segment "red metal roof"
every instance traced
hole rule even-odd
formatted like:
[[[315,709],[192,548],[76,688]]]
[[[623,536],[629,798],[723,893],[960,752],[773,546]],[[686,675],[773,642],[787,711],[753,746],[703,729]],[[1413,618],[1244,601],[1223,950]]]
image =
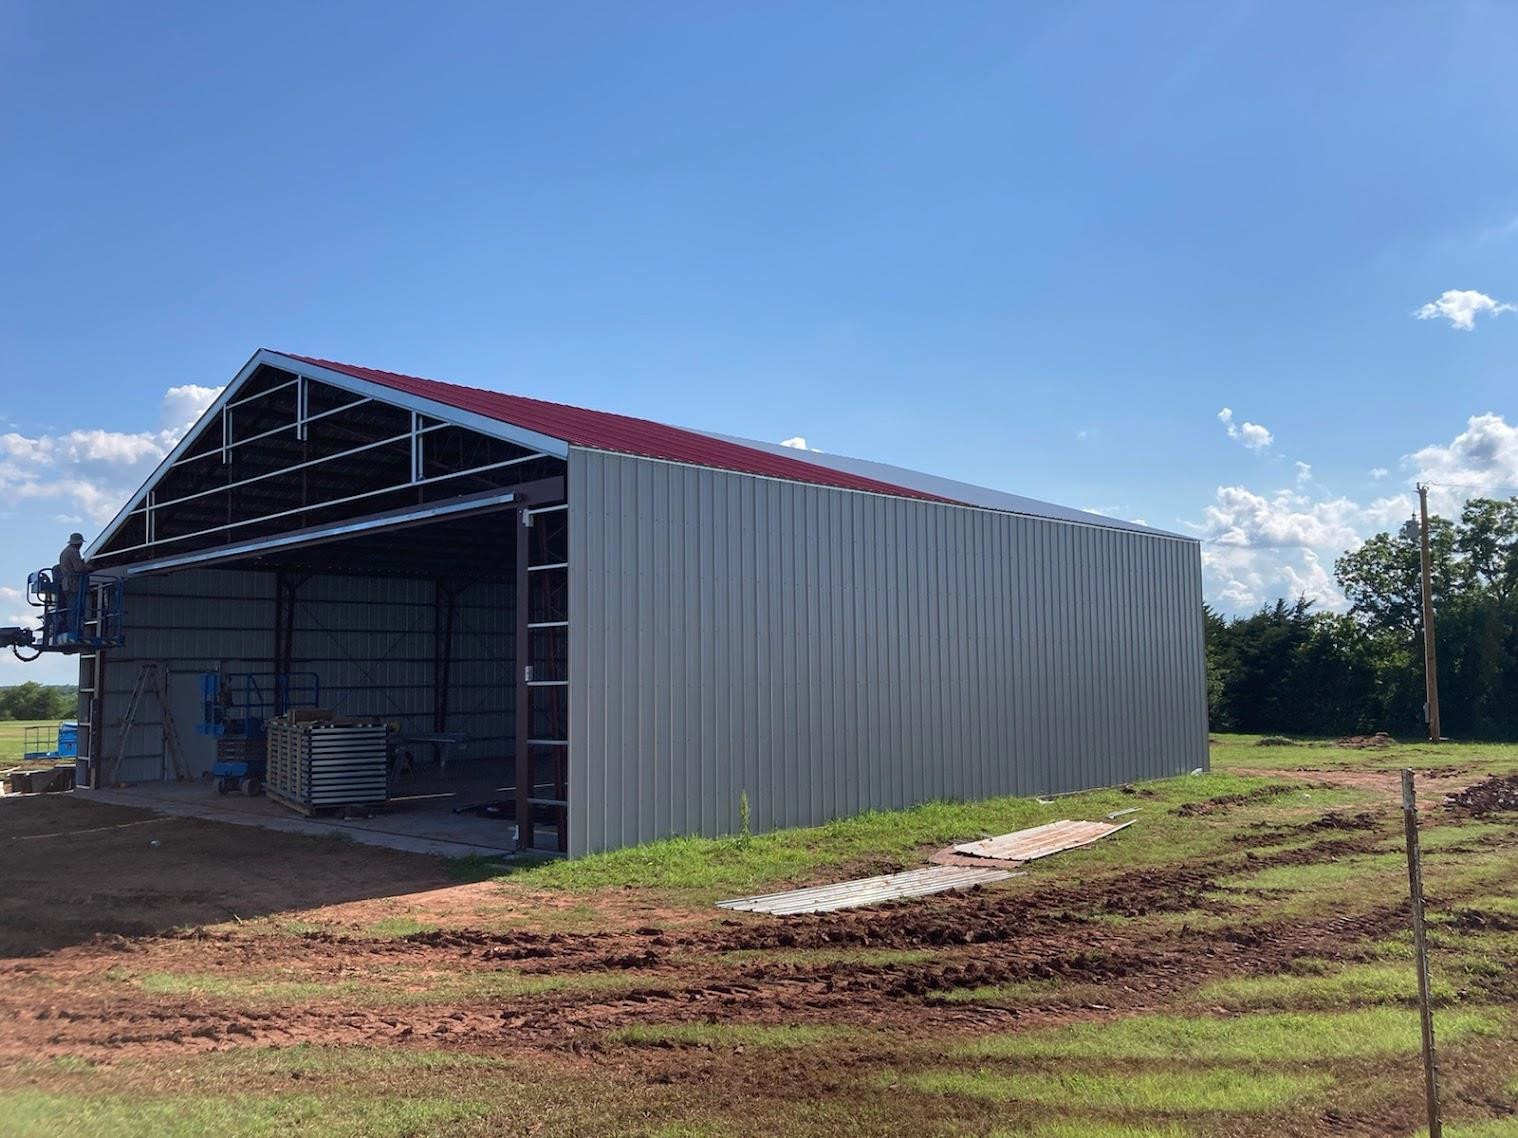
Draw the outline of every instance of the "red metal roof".
[[[619,414],[591,410],[547,401],[287,353],[277,354],[552,437],[574,446],[819,485],[949,503],[957,500],[810,463],[799,457],[782,456],[682,428]]]

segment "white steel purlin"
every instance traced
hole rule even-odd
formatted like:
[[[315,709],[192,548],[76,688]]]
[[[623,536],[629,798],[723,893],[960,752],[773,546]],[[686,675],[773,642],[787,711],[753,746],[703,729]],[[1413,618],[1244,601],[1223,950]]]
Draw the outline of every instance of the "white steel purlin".
[[[314,502],[290,509],[257,517],[239,520],[150,543],[143,543],[111,550],[112,556],[147,548],[150,544],[165,545],[305,513],[332,506],[341,505],[405,489],[412,485],[429,484],[452,480],[464,475],[499,469],[546,457],[534,454],[466,470],[431,477],[419,483],[398,483],[353,495]],[[171,503],[161,503],[155,509],[164,508]]]
[[[141,505],[126,512],[124,518],[143,517],[145,541],[111,551],[116,555],[207,536],[331,506],[342,505],[396,491],[503,469],[550,456],[534,451],[516,457],[431,476],[425,474],[425,436],[455,426],[445,421],[425,422],[426,417],[412,409],[408,431],[336,452],[170,499],[160,500],[156,488],[144,494]],[[158,512],[184,503],[215,496],[378,449],[409,443],[410,458],[408,479],[357,494],[306,503],[297,508],[237,520],[160,540],[157,535]],[[303,414],[308,406],[307,381],[301,377],[254,396],[230,402],[221,409],[223,462],[229,462],[232,448],[291,430],[301,433],[310,422],[374,401],[365,397],[315,415]],[[293,384],[299,392],[294,420],[244,440],[232,440],[231,409],[246,405]],[[205,457],[198,455],[176,460],[175,465]]]
[[[298,425],[294,423],[278,426],[240,440],[229,440],[230,428],[224,426],[224,445],[221,451],[212,450],[193,455],[188,455],[175,459],[169,463],[170,468],[185,465],[225,452],[284,433]],[[372,398],[362,397],[344,405],[311,415],[306,415],[299,425],[303,432],[305,425],[374,402]],[[303,441],[307,436],[303,433],[296,436]]]

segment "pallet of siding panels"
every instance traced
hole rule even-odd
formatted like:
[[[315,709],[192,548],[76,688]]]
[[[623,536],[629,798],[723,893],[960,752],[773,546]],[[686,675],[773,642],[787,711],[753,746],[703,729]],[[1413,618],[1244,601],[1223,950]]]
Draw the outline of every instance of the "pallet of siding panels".
[[[305,815],[342,807],[383,803],[388,797],[388,755],[387,728],[382,722],[331,717],[317,720],[308,712],[296,716],[275,718],[267,724],[267,794]]]

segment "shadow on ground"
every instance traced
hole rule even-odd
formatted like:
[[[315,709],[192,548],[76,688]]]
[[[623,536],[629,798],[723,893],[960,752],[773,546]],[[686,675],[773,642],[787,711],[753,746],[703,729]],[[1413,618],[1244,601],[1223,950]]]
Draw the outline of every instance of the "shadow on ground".
[[[451,885],[443,859],[361,846],[341,837],[319,838],[161,815],[145,810],[89,802],[66,795],[0,798],[0,844],[4,850],[3,883],[0,887],[0,956],[29,955],[89,940],[97,934],[145,935],[175,927],[251,918],[280,912],[409,893]]]

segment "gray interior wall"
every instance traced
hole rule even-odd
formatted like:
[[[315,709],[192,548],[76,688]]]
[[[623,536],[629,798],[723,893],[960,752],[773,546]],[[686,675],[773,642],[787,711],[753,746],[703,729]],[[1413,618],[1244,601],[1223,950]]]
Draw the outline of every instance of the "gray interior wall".
[[[755,829],[818,823],[867,808],[893,808],[936,799],[1061,792],[1183,773],[1207,763],[1199,546],[1193,541],[824,488],[596,452],[570,451],[571,698],[570,853],[575,854],[683,833],[722,834],[737,829],[740,793],[748,794]]]
[[[131,579],[126,586],[125,646],[106,653],[103,757],[114,756],[131,691],[143,662],[156,661],[167,670],[171,704],[182,748],[193,773],[208,771],[214,756],[213,741],[194,730],[202,716],[198,675],[213,670],[268,672],[272,667],[275,619],[274,574],[209,568]],[[298,591],[292,670],[317,672],[322,686],[322,704],[344,714],[378,716],[419,732],[433,730],[433,585],[421,580],[324,576],[310,578]],[[450,689],[449,729],[470,736],[459,757],[503,758],[512,751],[514,712],[511,659],[514,595],[510,585],[476,583],[462,593],[457,610]],[[136,782],[173,776],[164,750],[162,718],[151,699],[136,719],[117,778]]]

